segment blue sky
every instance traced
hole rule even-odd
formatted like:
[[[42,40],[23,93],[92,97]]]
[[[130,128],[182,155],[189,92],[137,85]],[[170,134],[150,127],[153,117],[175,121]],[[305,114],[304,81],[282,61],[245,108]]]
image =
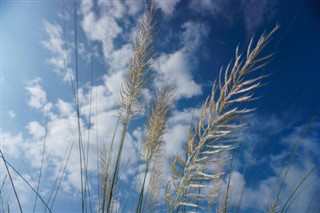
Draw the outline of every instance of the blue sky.
[[[171,157],[182,151],[187,139],[187,130],[194,111],[196,119],[202,103],[208,95],[221,67],[225,67],[234,56],[237,44],[244,53],[252,35],[256,39],[264,32],[270,32],[278,23],[280,27],[264,52],[275,54],[270,64],[262,71],[273,75],[264,80],[267,84],[256,93],[262,98],[251,104],[258,109],[248,121],[249,127],[241,133],[240,158],[232,174],[231,206],[237,203],[237,189],[247,183],[241,206],[243,212],[258,212],[264,209],[276,178],[280,173],[282,162],[290,151],[291,147],[303,136],[297,155],[285,181],[285,189],[281,195],[284,201],[303,177],[320,162],[320,121],[318,109],[320,105],[320,5],[315,1],[286,0],[282,1],[265,0],[259,1],[159,0],[161,19],[156,40],[158,53],[155,59],[154,71],[157,75],[152,83],[157,88],[172,80],[176,85],[176,99],[173,111],[168,123],[168,129],[164,137],[166,141],[164,159]],[[46,145],[43,174],[40,186],[40,193],[47,202],[65,153],[69,149],[77,130],[77,119],[70,80],[75,78],[74,29],[74,5],[70,1],[43,1],[1,1],[1,149],[8,161],[35,187],[38,179],[44,141]],[[97,144],[109,143],[116,123],[118,96],[123,74],[127,71],[129,59],[133,50],[132,39],[138,19],[144,11],[144,1],[136,0],[92,1],[78,1],[77,8],[78,49],[79,65],[79,87],[81,115],[81,127],[84,139],[89,145],[88,169],[94,207],[97,199]],[[53,212],[79,212],[81,207],[79,167],[77,149],[74,145],[53,208]],[[119,196],[128,199],[138,195],[136,189],[129,184],[132,177],[140,174],[143,169],[139,155],[139,143],[143,130],[139,119],[131,125],[127,134],[121,170],[128,165],[120,179],[124,187],[132,187],[120,192]],[[316,170],[308,179],[291,206],[291,212],[305,212],[310,203],[310,212],[316,212],[320,201],[314,194],[320,190],[320,171]],[[33,211],[35,195],[16,174],[12,176],[25,212]],[[12,212],[17,211],[17,203],[7,178],[1,196],[1,204],[9,204]],[[243,172],[247,162],[253,162],[264,142],[267,142],[250,177],[245,178]],[[164,180],[170,177],[169,167],[164,165]],[[1,183],[5,177],[6,171],[1,160]],[[36,212],[44,212],[43,206],[38,199]],[[130,211],[130,202],[122,211]],[[145,97],[150,96],[150,91],[146,91]]]

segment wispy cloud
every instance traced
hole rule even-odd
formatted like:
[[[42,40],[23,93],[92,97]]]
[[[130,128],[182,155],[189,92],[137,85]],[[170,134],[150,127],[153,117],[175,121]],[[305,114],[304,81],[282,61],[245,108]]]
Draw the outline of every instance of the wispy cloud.
[[[209,13],[214,16],[220,12],[220,2],[215,1],[211,0],[191,0],[189,4],[189,7],[193,10],[197,12],[202,13],[204,12]]]
[[[186,22],[182,25],[182,29],[184,30],[181,34],[181,44],[188,55],[193,56],[199,49],[199,48],[204,42],[207,38],[209,33],[209,26],[203,23],[188,21],[190,22]]]
[[[6,113],[12,118],[15,118],[17,115],[15,111],[11,110]]]
[[[68,65],[68,59],[70,63],[70,50],[72,49],[66,50],[65,47],[65,42],[66,42],[63,38],[63,32],[61,26],[58,24],[53,24],[46,21],[43,21],[43,23],[44,29],[48,36],[48,39],[41,42],[41,43],[45,49],[46,48],[50,52],[52,56],[46,60],[52,66],[54,70],[58,75],[62,76],[63,80],[67,82],[74,79],[74,75],[72,70]]]
[[[235,21],[239,21],[239,16],[243,17],[245,27],[247,32],[247,36],[250,37],[255,33],[257,29],[262,26],[266,23],[273,19],[276,12],[276,1],[272,0],[268,1],[242,0],[238,2],[226,1],[202,0],[191,0],[189,3],[189,8],[193,11],[201,15],[209,15],[221,24],[223,22],[228,25],[233,25]]]
[[[240,1],[242,6],[243,10],[244,19],[247,32],[247,35],[250,37],[255,33],[258,28],[267,22],[271,20],[274,16],[276,11],[275,7],[277,3],[273,0],[265,1],[258,1],[252,0],[246,1],[248,0],[242,0],[244,1]]]

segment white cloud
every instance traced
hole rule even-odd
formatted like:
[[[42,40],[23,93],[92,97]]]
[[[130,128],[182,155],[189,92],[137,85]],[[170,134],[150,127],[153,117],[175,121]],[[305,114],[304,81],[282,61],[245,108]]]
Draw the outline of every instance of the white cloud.
[[[45,135],[45,128],[36,121],[32,121],[28,123],[27,128],[29,132],[29,134],[33,136],[36,139],[40,139],[44,137]]]
[[[117,19],[121,19],[128,15],[132,16],[136,15],[140,12],[144,5],[142,0],[133,0],[135,1],[129,0],[123,0],[125,1],[117,0],[111,1],[99,0],[98,3],[99,7],[100,7],[102,12],[109,16],[115,17]]]
[[[110,58],[109,65],[114,72],[122,72],[127,71],[128,66],[133,52],[133,48],[132,45],[128,44],[124,44],[120,49],[114,50]]]
[[[15,156],[29,160],[32,169],[36,168],[39,169],[41,164],[44,141],[46,142],[46,149],[44,161],[46,165],[46,174],[53,172],[52,177],[56,177],[64,155],[70,148],[72,143],[74,143],[73,147],[67,168],[65,172],[66,182],[63,186],[65,191],[71,193],[80,190],[79,166],[78,137],[77,131],[78,121],[75,111],[70,102],[58,99],[54,106],[57,110],[49,112],[46,140],[44,140],[45,130],[37,121],[31,121],[25,126],[31,137],[22,134],[14,135],[8,133],[4,134],[4,149],[11,158]],[[103,84],[92,87],[93,100],[92,101],[92,114],[90,134],[90,139],[88,142],[88,125],[82,116],[80,119],[80,125],[83,143],[88,144],[89,149],[88,172],[95,175],[96,170],[97,152],[96,154],[97,147],[104,143],[109,146],[113,135],[117,120],[117,110],[113,110],[114,106],[114,96],[116,91],[109,91],[109,82],[113,84],[117,82],[117,78],[121,78],[121,72],[119,77],[111,77],[109,80],[106,76],[105,82],[108,86]],[[128,132],[123,150],[124,154],[121,162],[122,168],[129,163],[133,163],[137,162],[136,147],[134,140]],[[40,92],[34,92],[31,99],[32,106],[36,106],[43,111],[43,109],[46,105],[41,95],[34,95]],[[84,101],[80,111],[88,110],[89,105],[90,90],[85,93],[82,91],[81,99]],[[32,88],[39,88],[40,79],[33,80]],[[120,131],[117,131],[116,141],[119,140]],[[126,182],[128,177],[124,176],[120,178]],[[83,145],[86,150],[88,145]],[[97,108],[93,104],[97,103]]]
[[[183,30],[184,30],[180,38],[181,42],[182,48],[173,53],[169,54],[161,54],[157,60],[155,64],[155,69],[158,73],[158,76],[156,77],[155,84],[160,87],[169,82],[173,81],[175,84],[177,92],[176,93],[176,99],[186,98],[190,98],[194,96],[202,93],[202,87],[194,81],[192,73],[194,69],[197,62],[195,55],[201,45],[208,35],[208,30],[206,25],[200,23],[192,22],[187,22],[182,25]]]
[[[83,99],[82,98],[81,111],[82,113],[88,116],[90,112],[90,108],[91,108],[91,112],[94,116],[95,115],[99,113],[104,112],[111,109],[114,103],[113,102],[112,97],[110,97],[110,94],[104,85],[99,85],[92,87],[92,93],[91,104],[90,101],[90,94],[85,95]]]
[[[1,147],[3,152],[6,153],[6,157],[8,155],[15,158],[20,158],[23,151],[24,144],[23,141],[23,137],[21,133],[15,135],[9,132],[2,132],[2,140]]]
[[[180,1],[181,0],[166,0],[164,1],[157,1],[159,8],[163,11],[165,15],[170,16],[172,15],[174,11],[176,6]]]
[[[111,16],[119,19],[124,17],[123,16],[125,15],[126,11],[126,9],[122,2],[123,1],[118,0],[108,1],[103,0],[99,0],[98,3],[98,4],[101,9],[102,13],[106,14],[107,16]]]
[[[38,78],[37,78],[32,81],[31,81],[30,85],[26,87],[26,89],[30,95],[30,100],[29,98],[28,104],[29,106],[36,109],[40,109],[44,107],[47,102],[47,98],[46,93],[43,89],[39,83],[42,80]]]
[[[102,43],[102,48],[105,59],[108,61],[108,60],[112,54],[114,47],[113,40],[122,32],[122,28],[119,26],[114,17],[108,15],[103,13],[102,17],[98,18],[96,17],[95,12],[91,11],[84,14],[83,13],[82,27],[86,34],[87,38],[88,38],[94,41],[98,41]]]
[[[63,117],[67,117],[71,115],[73,114],[71,113],[74,113],[73,109],[71,104],[60,99],[58,99],[58,104],[57,102],[56,106],[59,111],[59,116]]]
[[[81,0],[80,10],[81,12],[85,14],[85,13],[89,13],[92,8],[93,8],[93,4],[92,0],[83,0],[82,2]]]
[[[156,70],[158,71],[158,75],[155,82],[157,86],[161,86],[166,83],[173,81],[176,87],[176,99],[186,98],[190,98],[201,93],[201,86],[194,81],[192,76],[191,71],[192,64],[190,64],[188,56],[182,51],[178,51],[170,55],[162,54],[159,58],[156,65]]]
[[[114,102],[109,104],[114,104],[118,102],[119,97],[118,95],[122,84],[123,78],[122,72],[117,72],[110,75],[106,75],[105,78],[105,85],[104,85],[109,93],[110,93],[110,97],[111,97],[113,101]]]

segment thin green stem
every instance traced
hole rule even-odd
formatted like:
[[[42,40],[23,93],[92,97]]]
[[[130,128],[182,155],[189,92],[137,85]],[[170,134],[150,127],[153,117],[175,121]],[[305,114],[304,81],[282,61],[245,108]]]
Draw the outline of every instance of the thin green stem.
[[[112,139],[108,156],[108,159],[107,164],[105,169],[107,169],[107,173],[103,180],[102,181],[106,183],[103,183],[103,187],[104,186],[102,190],[103,195],[102,198],[101,211],[103,213],[105,209],[105,204],[107,197],[106,199],[107,193],[107,184],[109,177],[109,170],[111,159],[113,147],[117,130],[120,122],[121,118],[122,111],[121,111],[117,121],[116,126],[113,133]]]
[[[145,169],[143,182],[140,193],[138,203],[136,210],[136,213],[138,213],[142,212],[142,202],[143,204],[142,200],[143,201],[144,190],[146,179],[149,169],[150,163],[150,161],[146,162],[146,169]]]
[[[120,163],[123,147],[126,133],[127,129],[127,125],[128,125],[131,108],[131,104],[130,103],[126,110],[126,114],[124,120],[123,119],[122,133],[121,131],[120,145],[118,150],[116,162],[113,174],[111,186],[110,190],[110,194],[107,207],[107,213],[109,213],[110,212],[113,196],[115,185],[118,174]]]

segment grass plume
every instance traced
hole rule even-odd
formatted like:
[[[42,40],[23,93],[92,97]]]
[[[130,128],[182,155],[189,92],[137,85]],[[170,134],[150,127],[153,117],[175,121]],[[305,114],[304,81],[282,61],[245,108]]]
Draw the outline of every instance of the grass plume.
[[[163,148],[164,142],[162,138],[165,132],[167,120],[168,120],[172,102],[174,93],[174,88],[173,84],[169,84],[169,85],[158,91],[156,95],[155,100],[153,100],[151,111],[149,115],[147,124],[145,128],[145,135],[143,141],[143,147],[142,154],[145,161],[145,168],[143,181],[142,186],[140,192],[139,199],[137,207],[136,212],[142,212],[142,205],[145,186],[147,175],[152,164],[154,158],[158,158],[155,160],[160,160],[161,153]],[[153,192],[157,191],[156,188],[156,179],[155,181],[151,186],[151,191]]]
[[[260,37],[255,47],[251,51],[252,41],[249,44],[245,60],[242,60],[242,55],[240,55],[237,47],[235,58],[233,64],[229,64],[225,70],[224,75],[221,69],[218,85],[217,89],[214,83],[212,88],[211,97],[206,100],[201,107],[200,120],[193,128],[189,128],[188,135],[187,156],[185,160],[179,155],[174,162],[171,163],[172,171],[172,183],[174,188],[172,192],[168,191],[168,203],[170,212],[177,212],[182,208],[188,207],[197,208],[202,208],[197,201],[210,200],[210,196],[215,197],[217,195],[207,195],[201,191],[213,187],[212,183],[216,180],[222,179],[225,170],[218,170],[214,172],[216,165],[226,160],[224,153],[236,148],[236,143],[239,139],[235,133],[244,127],[244,121],[254,109],[246,108],[241,107],[241,103],[252,101],[256,99],[253,94],[254,90],[262,86],[261,80],[267,76],[259,73],[258,77],[250,77],[249,74],[259,70],[265,66],[272,55],[268,55],[263,57],[259,57],[260,53],[264,49],[271,37],[278,27],[275,27],[268,35]],[[219,190],[215,189],[217,194]]]

